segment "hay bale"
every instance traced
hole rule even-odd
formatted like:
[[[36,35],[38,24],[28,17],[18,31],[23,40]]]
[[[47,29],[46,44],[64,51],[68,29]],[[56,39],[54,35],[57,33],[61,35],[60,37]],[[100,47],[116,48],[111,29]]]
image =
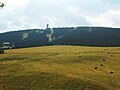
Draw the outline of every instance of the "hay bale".
[[[104,59],[103,61],[105,61]]]
[[[113,74],[115,72],[111,71],[110,74]]]
[[[102,66],[103,66],[103,64],[99,65]]]
[[[113,57],[113,55],[110,56]]]
[[[98,67],[94,67],[94,69],[98,69]]]

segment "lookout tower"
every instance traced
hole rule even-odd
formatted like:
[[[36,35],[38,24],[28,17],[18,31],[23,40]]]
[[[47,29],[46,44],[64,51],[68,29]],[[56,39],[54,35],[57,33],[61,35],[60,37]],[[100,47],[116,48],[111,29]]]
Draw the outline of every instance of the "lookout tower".
[[[46,24],[46,28],[48,29],[49,28],[49,24]]]

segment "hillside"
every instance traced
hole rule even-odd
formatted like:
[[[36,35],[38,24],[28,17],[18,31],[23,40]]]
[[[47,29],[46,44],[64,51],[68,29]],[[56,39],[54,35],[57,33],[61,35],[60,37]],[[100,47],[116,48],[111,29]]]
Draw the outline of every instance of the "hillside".
[[[14,46],[15,48],[22,47],[42,46],[45,45],[74,45],[91,46],[120,46],[120,28],[113,28],[95,27],[75,27],[77,28],[71,27],[68,27],[64,28],[55,28],[37,29],[33,29],[20,31],[16,31],[3,33],[0,34],[0,45],[2,48],[4,42],[8,42],[15,45]]]
[[[1,55],[0,56],[0,90],[120,90],[120,48],[118,47],[90,47],[70,46],[50,46],[48,47],[43,47],[29,48],[19,49],[9,50],[5,50],[5,54]]]

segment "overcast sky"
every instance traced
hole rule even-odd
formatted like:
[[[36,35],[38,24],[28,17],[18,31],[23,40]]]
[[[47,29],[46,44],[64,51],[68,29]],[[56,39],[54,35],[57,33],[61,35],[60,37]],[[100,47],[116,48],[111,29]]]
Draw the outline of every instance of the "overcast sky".
[[[50,27],[60,27],[75,26],[73,27],[82,26],[96,26],[115,27],[120,27],[120,0],[0,0],[1,1],[5,3],[7,5],[2,9],[0,9],[0,32],[4,32],[9,31],[18,30],[30,28],[45,28],[47,23],[49,23]]]

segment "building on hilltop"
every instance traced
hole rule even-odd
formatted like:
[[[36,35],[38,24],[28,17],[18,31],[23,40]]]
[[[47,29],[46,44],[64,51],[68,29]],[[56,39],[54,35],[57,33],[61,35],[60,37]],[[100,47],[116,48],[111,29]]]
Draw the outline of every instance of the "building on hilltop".
[[[6,49],[10,49],[14,48],[14,43],[8,42],[4,42],[2,43],[3,47],[1,48]]]
[[[46,24],[46,29],[50,28],[49,27],[49,24]]]

